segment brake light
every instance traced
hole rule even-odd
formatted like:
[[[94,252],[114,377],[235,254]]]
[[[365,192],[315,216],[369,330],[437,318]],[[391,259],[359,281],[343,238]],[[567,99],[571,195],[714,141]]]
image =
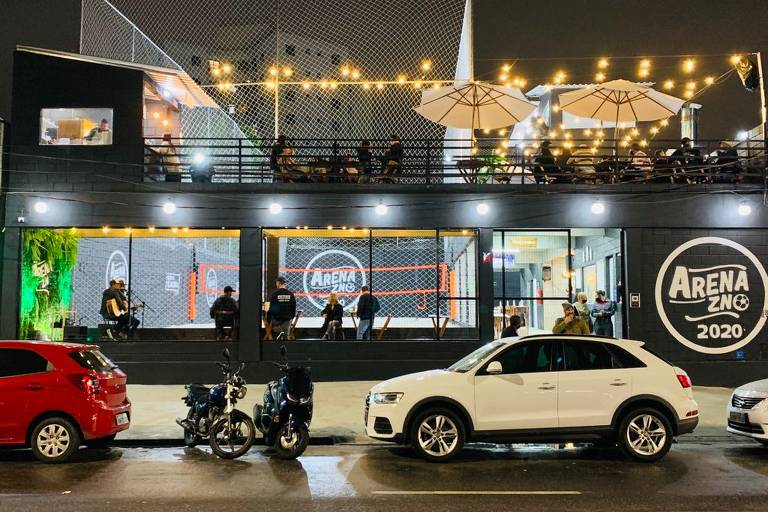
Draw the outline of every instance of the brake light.
[[[688,388],[692,387],[692,382],[690,378],[687,374],[676,374],[676,376],[679,382],[683,388]]]
[[[76,375],[69,377],[73,382],[89,399],[93,399],[102,394],[101,386],[97,378],[87,374],[83,375]]]

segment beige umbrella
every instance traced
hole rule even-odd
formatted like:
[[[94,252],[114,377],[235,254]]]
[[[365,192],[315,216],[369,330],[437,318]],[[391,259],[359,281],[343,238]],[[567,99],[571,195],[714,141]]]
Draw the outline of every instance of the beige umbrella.
[[[560,109],[576,116],[589,118],[607,122],[614,122],[617,129],[620,122],[654,121],[676,115],[686,101],[660,92],[645,85],[620,79],[597,85],[591,85],[581,89],[561,94],[559,98]]]
[[[507,127],[517,123],[524,119],[534,111],[536,107],[528,101],[519,89],[496,85],[473,82],[458,82],[451,85],[424,91],[420,105],[413,108],[425,118],[447,127],[470,129],[495,129]]]

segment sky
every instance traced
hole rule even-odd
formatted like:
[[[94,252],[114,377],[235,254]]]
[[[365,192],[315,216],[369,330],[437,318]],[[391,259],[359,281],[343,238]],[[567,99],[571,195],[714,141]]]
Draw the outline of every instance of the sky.
[[[678,84],[686,78],[678,68],[683,57],[662,57],[673,55],[710,56],[697,58],[700,68],[693,77],[700,81],[706,75],[718,75],[728,69],[728,54],[762,50],[768,59],[768,4],[765,0],[540,0],[534,3],[508,0],[474,0],[476,75],[478,79],[495,80],[504,63],[514,66],[511,75],[525,77],[529,84],[547,82],[559,70],[565,71],[570,82],[590,81],[596,70],[595,63],[601,55],[609,58],[608,78],[626,77],[634,80],[639,59],[648,57],[652,63],[652,79],[660,81],[672,77]],[[79,0],[0,0],[0,118],[10,119],[12,52],[15,45],[22,44],[71,51],[78,50],[80,5]],[[745,92],[736,76],[732,77],[696,98],[704,107],[701,112],[701,138],[725,138],[759,124],[759,95]]]

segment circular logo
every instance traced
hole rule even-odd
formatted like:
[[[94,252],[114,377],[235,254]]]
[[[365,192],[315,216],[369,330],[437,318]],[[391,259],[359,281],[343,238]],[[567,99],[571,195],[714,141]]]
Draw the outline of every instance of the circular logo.
[[[128,285],[128,263],[125,254],[119,250],[114,250],[110,256],[107,263],[105,280],[106,284],[105,288],[108,288],[111,280],[122,280]]]
[[[218,290],[218,277],[217,273],[215,269],[211,268],[207,269],[205,278],[206,280],[205,284],[207,289],[206,298],[207,307],[211,307],[215,301],[217,297],[216,290]]]
[[[303,275],[303,289],[309,301],[319,309],[324,308],[328,294],[335,293],[339,295],[339,302],[345,307],[355,305],[360,287],[366,285],[366,272],[358,258],[346,251],[333,249],[316,254],[306,265]]]
[[[655,285],[655,300],[658,313],[664,326],[675,339],[690,349],[707,354],[723,354],[737,350],[747,345],[758,335],[765,324],[768,313],[768,274],[759,259],[745,247],[731,240],[717,237],[704,237],[691,240],[676,248],[664,261],[659,271]]]

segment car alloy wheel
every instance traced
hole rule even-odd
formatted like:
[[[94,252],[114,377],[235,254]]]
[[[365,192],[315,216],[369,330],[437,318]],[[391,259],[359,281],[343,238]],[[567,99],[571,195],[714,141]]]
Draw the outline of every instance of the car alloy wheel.
[[[456,449],[459,443],[459,431],[457,426],[453,419],[443,414],[435,414],[425,417],[418,427],[418,439],[419,445],[424,452],[435,457],[445,457],[451,455]]]
[[[661,452],[665,446],[668,434],[665,425],[656,416],[646,413],[634,417],[629,423],[625,433],[628,442],[633,451],[642,456],[654,456]]]
[[[69,433],[65,427],[59,424],[53,423],[44,427],[39,433],[36,440],[38,450],[47,457],[54,458],[60,457],[69,447],[72,441]]]

